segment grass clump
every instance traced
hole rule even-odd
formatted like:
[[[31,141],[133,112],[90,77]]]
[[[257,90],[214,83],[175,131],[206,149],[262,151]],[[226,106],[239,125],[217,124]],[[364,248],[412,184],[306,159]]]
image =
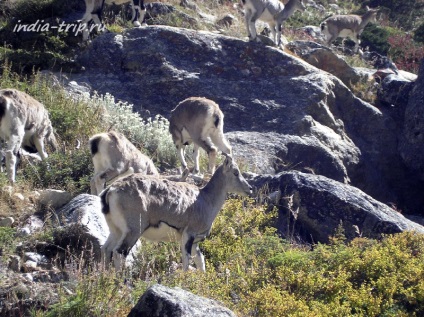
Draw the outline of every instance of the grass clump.
[[[94,172],[91,159],[91,155],[88,148],[84,148],[76,151],[60,152],[52,153],[46,161],[42,161],[35,165],[27,161],[22,171],[22,176],[26,178],[28,183],[35,188],[51,188],[64,190],[74,194],[86,193],[90,191],[90,180]]]
[[[71,273],[71,280],[65,287],[63,284],[60,290],[59,302],[50,307],[49,311],[45,312],[35,312],[35,316],[55,317],[66,316],[96,316],[100,317],[105,316],[125,316],[128,312],[128,308],[134,305],[133,299],[131,295],[131,289],[121,281],[119,276],[112,276],[107,272],[103,270],[90,270],[90,274],[84,274],[78,269]]]
[[[0,256],[7,256],[13,253],[15,249],[15,245],[13,242],[15,239],[16,229],[7,227],[0,227]]]

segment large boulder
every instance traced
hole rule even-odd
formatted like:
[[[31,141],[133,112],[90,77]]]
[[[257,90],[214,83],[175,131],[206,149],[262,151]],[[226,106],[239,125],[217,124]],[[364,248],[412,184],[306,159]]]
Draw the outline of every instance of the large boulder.
[[[350,182],[346,165],[358,163],[360,154],[358,148],[348,139],[341,141],[340,135],[314,121],[311,116],[305,116],[302,126],[299,130],[304,129],[305,133],[299,132],[299,135],[287,135],[270,132],[264,133],[240,131],[227,133],[227,137],[233,147],[234,156],[241,164],[249,166],[249,170],[256,173],[273,173],[291,169],[296,169],[300,170],[309,169],[314,170],[315,173],[323,175],[344,183]],[[323,137],[326,141],[333,142],[334,148],[322,146]]]
[[[152,317],[160,317],[164,316],[169,317],[208,317],[212,316],[217,317],[236,317],[234,313],[217,302],[213,300],[197,296],[189,292],[179,288],[169,288],[159,284],[155,284],[148,289],[141,297],[136,305],[131,311],[128,316],[129,317],[147,316]]]
[[[64,249],[70,248],[75,251],[84,251],[89,257],[93,256],[94,260],[100,261],[100,248],[106,240],[109,234],[109,230],[105,218],[101,212],[100,197],[87,194],[81,194],[71,200],[68,204],[57,210],[56,213],[61,225],[60,230],[56,231],[55,236],[55,243]]]
[[[248,167],[261,172],[277,172],[284,166],[299,170],[310,169],[317,173],[357,187],[383,202],[393,202],[408,212],[421,212],[424,196],[418,194],[424,190],[423,181],[409,174],[398,151],[399,126],[386,109],[378,109],[354,96],[350,90],[336,77],[276,48],[208,32],[161,26],[151,26],[128,30],[122,34],[109,33],[98,37],[77,59],[87,71],[69,77],[70,81],[81,83],[102,94],[110,93],[118,99],[133,103],[136,111],[153,115],[160,114],[168,118],[172,109],[182,100],[191,96],[203,96],[218,102],[225,115],[224,128],[234,145],[234,154],[247,153],[242,159],[255,165]],[[264,158],[263,163],[252,157],[252,152]]]
[[[265,188],[271,193],[278,191],[279,195],[269,195],[280,198],[272,203],[279,205],[279,230],[287,237],[299,236],[310,241],[327,243],[330,237],[334,235],[341,225],[343,227],[346,238],[351,239],[359,236],[371,238],[381,238],[382,234],[391,234],[406,231],[414,231],[424,234],[424,227],[404,217],[401,213],[382,203],[377,201],[357,188],[321,176],[293,171],[285,172],[275,176],[251,176],[249,182],[258,189]],[[290,228],[291,232],[286,229]]]
[[[410,94],[408,103],[406,107],[403,129],[402,138],[399,147],[402,157],[405,163],[411,171],[413,175],[416,175],[424,181],[424,99],[424,59],[421,63],[418,77]]]

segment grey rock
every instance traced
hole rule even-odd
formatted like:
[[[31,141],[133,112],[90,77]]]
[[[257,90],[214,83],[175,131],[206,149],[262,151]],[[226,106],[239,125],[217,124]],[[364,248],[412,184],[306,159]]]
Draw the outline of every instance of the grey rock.
[[[19,228],[17,232],[19,233],[17,234],[23,237],[31,235],[31,231],[30,228],[26,227],[22,228]]]
[[[218,26],[229,27],[233,24],[236,19],[234,15],[230,14],[226,14],[226,15],[220,18],[216,23]]]
[[[15,199],[21,201],[25,201],[25,198],[23,194],[21,193],[15,193],[11,196]]]
[[[418,77],[419,76],[413,73],[402,70],[398,70],[398,75],[406,80],[411,81],[416,81]]]
[[[20,256],[16,255],[11,255],[9,261],[9,266],[8,264],[9,269],[10,269],[15,272],[20,272],[21,270],[21,260]]]
[[[170,288],[157,284],[152,286],[145,292],[136,305],[129,314],[128,317],[144,316],[155,317],[161,317],[165,316],[170,317],[208,317],[212,316],[217,317],[236,317],[234,313],[217,302],[213,300],[197,296],[180,288]]]
[[[30,261],[35,262],[37,267],[47,268],[51,268],[51,265],[49,259],[45,256],[44,255],[33,252],[25,252],[24,255],[23,260],[26,261]]]
[[[10,227],[12,226],[14,222],[14,218],[12,217],[4,217],[6,218],[1,218],[0,221],[0,227]]]
[[[399,148],[404,162],[411,171],[423,180],[424,180],[424,146],[423,148],[424,140],[424,59],[421,63],[418,77],[412,90],[409,97],[408,103],[406,107],[401,142],[399,142]]]
[[[28,260],[24,262],[23,266],[22,266],[24,271],[27,272],[32,272],[36,270],[37,268],[37,262],[30,260]]]
[[[66,249],[70,247],[81,251],[83,250],[91,252],[95,260],[100,260],[100,246],[106,241],[109,231],[104,217],[101,212],[100,200],[98,196],[82,194],[74,198],[66,205],[57,211],[57,215],[60,220],[63,229],[56,234],[55,238],[55,242]]]
[[[379,88],[377,92],[377,96],[381,103],[382,102],[397,107],[401,107],[400,113],[404,113],[411,91],[414,86],[414,82],[407,80],[403,77],[394,74],[390,74],[383,79]]]
[[[159,2],[151,2],[147,4],[146,3],[147,17],[148,18],[153,18],[157,17],[161,15],[165,15],[176,11],[177,10],[174,6]]]
[[[196,11],[200,9],[198,7],[193,1],[185,0],[181,0],[180,5],[185,8]]]
[[[42,271],[34,272],[32,273],[33,279],[34,282],[51,283],[59,283],[65,281],[66,281],[70,278],[66,272],[62,272],[57,270],[50,270],[48,271]]]
[[[380,54],[374,51],[365,51],[361,56],[362,59],[367,61],[373,65],[373,68],[378,69],[388,69],[392,71],[394,71],[392,72],[398,75],[399,71],[397,67],[389,57]]]
[[[279,180],[279,190],[281,191],[279,229],[288,237],[299,235],[308,241],[328,243],[330,236],[334,235],[338,227],[342,225],[347,239],[353,239],[359,235],[370,238],[380,238],[382,234],[391,234],[406,231],[415,231],[419,233],[424,233],[424,227],[408,219],[398,212],[386,205],[377,201],[357,188],[330,179],[323,176],[303,173],[295,171],[291,172],[284,172],[273,177],[262,177],[250,179],[250,183],[257,187],[266,185],[271,181],[269,188],[275,188],[275,181]],[[286,228],[295,228],[296,232],[288,232]]]
[[[23,235],[28,235],[34,232],[42,229],[44,225],[43,221],[38,217],[34,215],[31,215],[25,222],[24,226],[21,228],[19,228],[19,232]]]
[[[71,194],[65,191],[52,189],[45,189],[40,192],[39,201],[41,205],[49,207],[55,210],[63,206],[69,202],[72,198]]]
[[[334,12],[338,14],[342,11],[341,10],[340,6],[334,3],[330,3],[329,6],[330,9]]]
[[[70,248],[83,253],[86,257],[99,261],[101,255],[100,248],[104,243],[109,235],[109,230],[104,216],[101,211],[100,197],[87,194],[81,194],[74,198],[66,205],[57,211],[57,216],[60,221],[61,229],[54,232],[55,243],[64,249]],[[139,241],[127,258],[128,265],[133,261],[134,252],[140,244]]]
[[[303,31],[315,39],[319,41],[324,41],[325,39],[324,35],[322,34],[320,26],[307,25],[309,26],[305,26],[298,29],[302,31]]]
[[[347,138],[343,140],[337,133],[330,129],[322,134],[319,133],[321,129],[328,130],[318,123],[315,123],[315,126],[307,128],[308,132],[301,136],[289,135],[283,135],[270,132],[266,133],[250,132],[232,132],[225,134],[232,145],[234,155],[240,164],[247,164],[252,172],[259,173],[272,173],[290,169],[302,170],[308,168],[319,174],[332,178],[341,182],[349,182],[349,176],[344,165],[358,163],[360,154],[358,148]],[[326,147],[321,140],[323,134],[328,142],[333,137],[333,147]],[[338,147],[336,152],[334,147]]]
[[[23,279],[28,282],[32,283],[34,281],[33,276],[31,273],[23,273],[22,276]]]
[[[207,13],[199,10],[197,13],[200,18],[204,23],[211,24],[215,24],[217,20],[217,17],[213,15]]]

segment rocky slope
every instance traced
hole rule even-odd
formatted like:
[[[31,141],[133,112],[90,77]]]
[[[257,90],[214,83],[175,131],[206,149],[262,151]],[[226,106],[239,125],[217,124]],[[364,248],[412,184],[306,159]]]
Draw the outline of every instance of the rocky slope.
[[[384,203],[392,203],[405,212],[421,214],[424,196],[420,195],[423,189],[421,177],[405,164],[409,161],[398,149],[410,125],[406,119],[405,123],[392,115],[390,107],[377,108],[357,98],[338,78],[316,68],[300,59],[276,48],[211,33],[163,26],[155,26],[129,30],[119,35],[111,33],[98,37],[79,57],[78,61],[85,70],[68,78],[104,95],[107,91],[119,99],[135,104],[135,110],[145,116],[159,114],[167,117],[179,101],[191,96],[205,96],[218,102],[225,115],[225,130],[234,147],[235,156],[247,161],[252,172],[273,173],[286,169],[308,169],[316,173],[356,187]]]

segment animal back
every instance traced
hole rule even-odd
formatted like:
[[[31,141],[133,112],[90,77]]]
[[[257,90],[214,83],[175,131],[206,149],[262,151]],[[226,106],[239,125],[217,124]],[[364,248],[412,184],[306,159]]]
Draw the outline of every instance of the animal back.
[[[199,194],[199,190],[196,186],[182,182],[175,182],[155,176],[147,175],[136,173],[120,180],[114,183],[111,187],[119,198],[121,206],[127,210],[140,210],[140,213],[149,213],[149,222],[153,224],[157,224],[163,219],[169,218],[169,214],[180,214],[194,204]]]
[[[337,15],[327,19],[325,22],[327,25],[329,30],[336,29],[340,32],[341,30],[346,29],[358,29],[361,22],[361,18],[359,16],[353,15]]]
[[[25,124],[25,130],[31,130],[35,127],[41,136],[47,128],[47,126],[40,126],[41,123],[50,122],[48,118],[48,114],[43,104],[24,92],[14,89],[0,89],[0,95],[4,98],[9,100],[9,109],[13,114],[13,116],[19,117]],[[39,125],[36,128],[35,125]]]

